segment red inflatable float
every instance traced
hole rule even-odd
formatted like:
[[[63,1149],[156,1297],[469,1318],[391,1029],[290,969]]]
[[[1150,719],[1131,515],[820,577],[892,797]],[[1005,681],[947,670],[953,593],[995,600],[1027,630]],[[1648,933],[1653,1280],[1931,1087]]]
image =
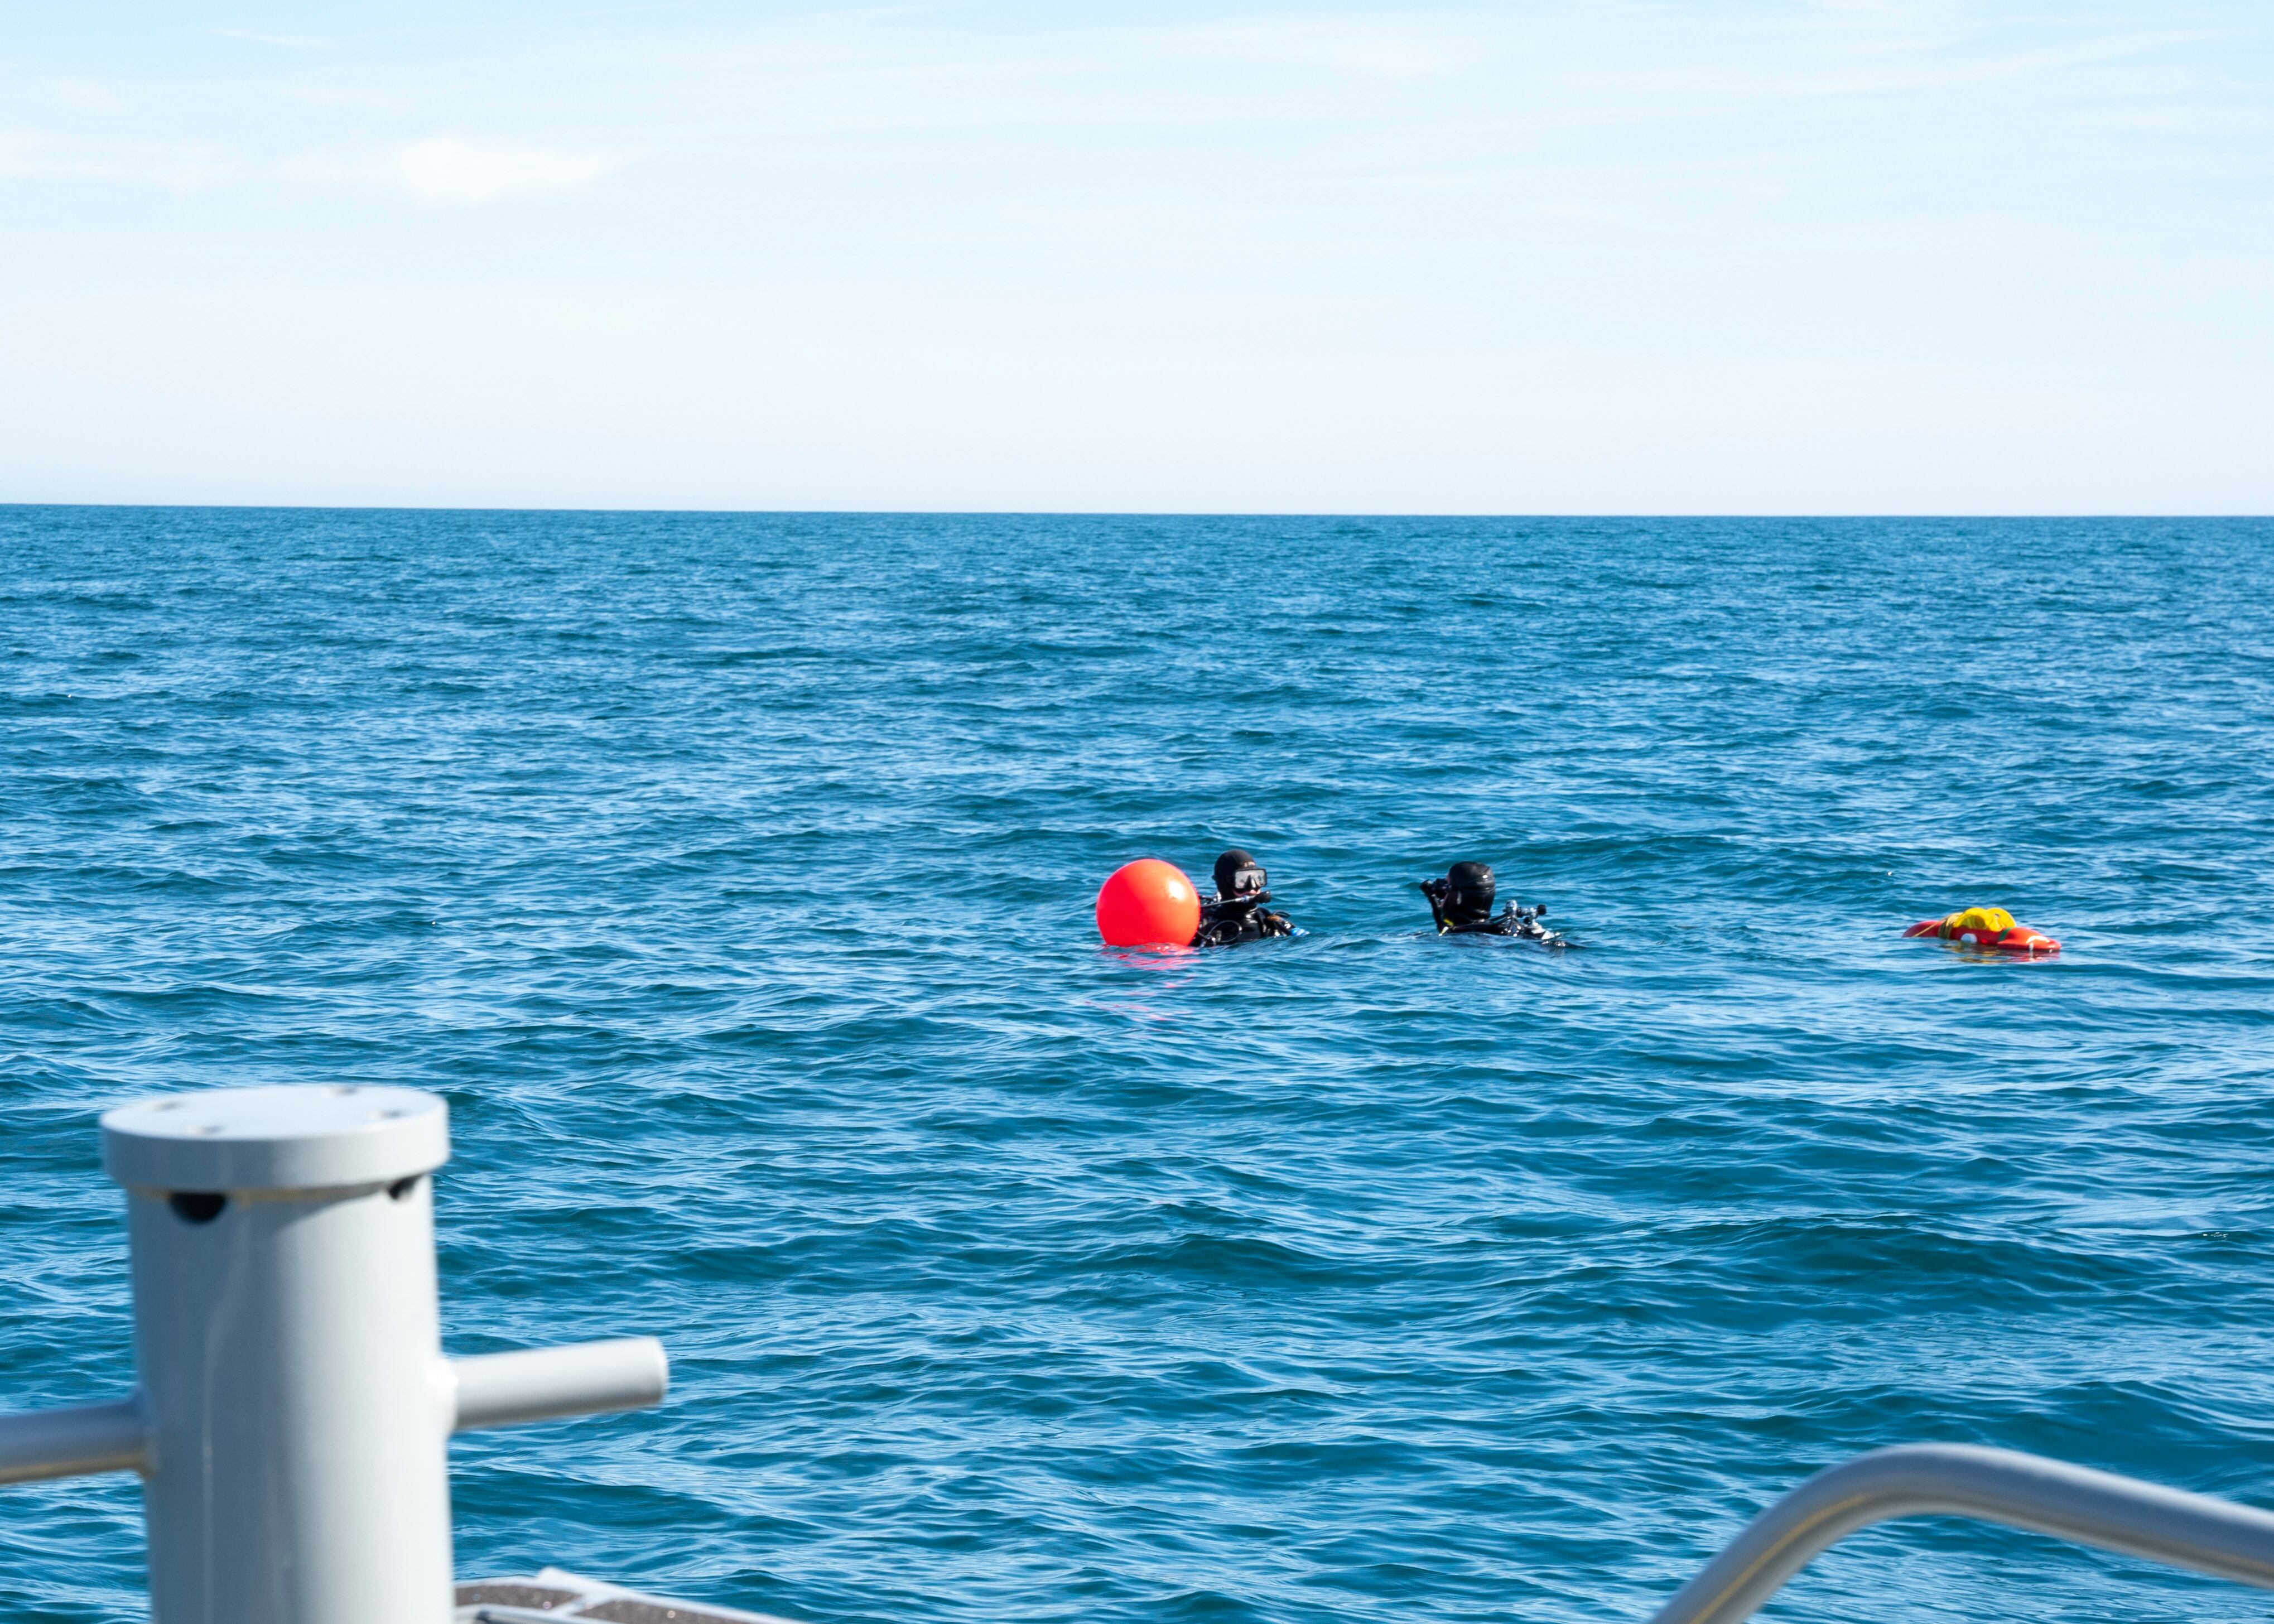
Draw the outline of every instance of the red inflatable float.
[[[1101,936],[1108,945],[1135,948],[1188,947],[1199,930],[1201,914],[1198,893],[1190,878],[1172,864],[1149,857],[1127,863],[1107,878],[1096,900],[1096,918]]]
[[[2015,922],[2009,913],[1997,908],[1969,908],[1937,920],[1924,921],[1905,930],[1905,937],[1934,937],[1962,944],[2035,956],[2059,951],[2059,942]]]

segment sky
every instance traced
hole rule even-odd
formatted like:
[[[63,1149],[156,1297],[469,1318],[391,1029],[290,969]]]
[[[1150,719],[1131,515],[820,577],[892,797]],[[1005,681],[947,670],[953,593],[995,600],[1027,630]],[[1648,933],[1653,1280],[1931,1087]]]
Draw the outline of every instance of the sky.
[[[1121,4],[436,4],[38,5],[0,0],[0,501],[787,509],[1425,513],[2274,513],[2274,4],[2250,4],[1663,3]]]

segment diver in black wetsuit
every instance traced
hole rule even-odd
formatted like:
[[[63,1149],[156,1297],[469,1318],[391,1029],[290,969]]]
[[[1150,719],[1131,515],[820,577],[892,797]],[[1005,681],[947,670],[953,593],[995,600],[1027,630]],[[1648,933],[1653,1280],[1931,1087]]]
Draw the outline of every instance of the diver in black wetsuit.
[[[1454,863],[1445,877],[1420,882],[1419,888],[1428,899],[1438,934],[1475,934],[1523,938],[1557,947],[1571,946],[1563,937],[1537,922],[1546,911],[1544,904],[1526,908],[1512,903],[1496,916],[1492,913],[1496,883],[1490,866],[1475,861]]]
[[[1221,854],[1213,867],[1216,894],[1201,901],[1201,921],[1193,946],[1221,945],[1293,934],[1291,920],[1264,906],[1270,899],[1266,870],[1246,852],[1235,848]]]

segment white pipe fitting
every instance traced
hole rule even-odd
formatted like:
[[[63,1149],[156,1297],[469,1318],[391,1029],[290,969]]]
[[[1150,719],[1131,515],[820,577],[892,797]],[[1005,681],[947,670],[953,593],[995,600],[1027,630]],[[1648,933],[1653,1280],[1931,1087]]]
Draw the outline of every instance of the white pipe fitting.
[[[660,1342],[643,1336],[461,1358],[447,1362],[455,1384],[454,1430],[459,1431],[642,1407],[660,1402],[668,1389],[668,1364]]]
[[[41,1412],[0,1415],[0,1484],[143,1469],[147,1453],[147,1425],[138,1399]]]

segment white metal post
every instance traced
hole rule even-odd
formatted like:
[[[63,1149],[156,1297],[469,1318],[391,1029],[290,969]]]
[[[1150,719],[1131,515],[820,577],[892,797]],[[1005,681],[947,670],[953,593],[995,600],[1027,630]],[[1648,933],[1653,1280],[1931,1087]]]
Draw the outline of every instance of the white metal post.
[[[128,1192],[139,1371],[151,1433],[145,1494],[153,1611],[158,1624],[446,1624],[453,1599],[446,1444],[454,1417],[440,1362],[429,1173],[448,1155],[445,1107],[439,1098],[406,1090],[347,1086],[238,1090],[129,1104],[103,1117],[106,1164]]]
[[[440,1354],[430,1178],[449,1153],[444,1101],[397,1087],[318,1086],[222,1090],[133,1102],[103,1117],[104,1163],[128,1193],[139,1393],[112,1404],[0,1418],[0,1482],[127,1469],[143,1473],[154,1624],[447,1624],[453,1608],[446,1440],[454,1430],[657,1402],[668,1380],[661,1345],[643,1337],[448,1362]]]

